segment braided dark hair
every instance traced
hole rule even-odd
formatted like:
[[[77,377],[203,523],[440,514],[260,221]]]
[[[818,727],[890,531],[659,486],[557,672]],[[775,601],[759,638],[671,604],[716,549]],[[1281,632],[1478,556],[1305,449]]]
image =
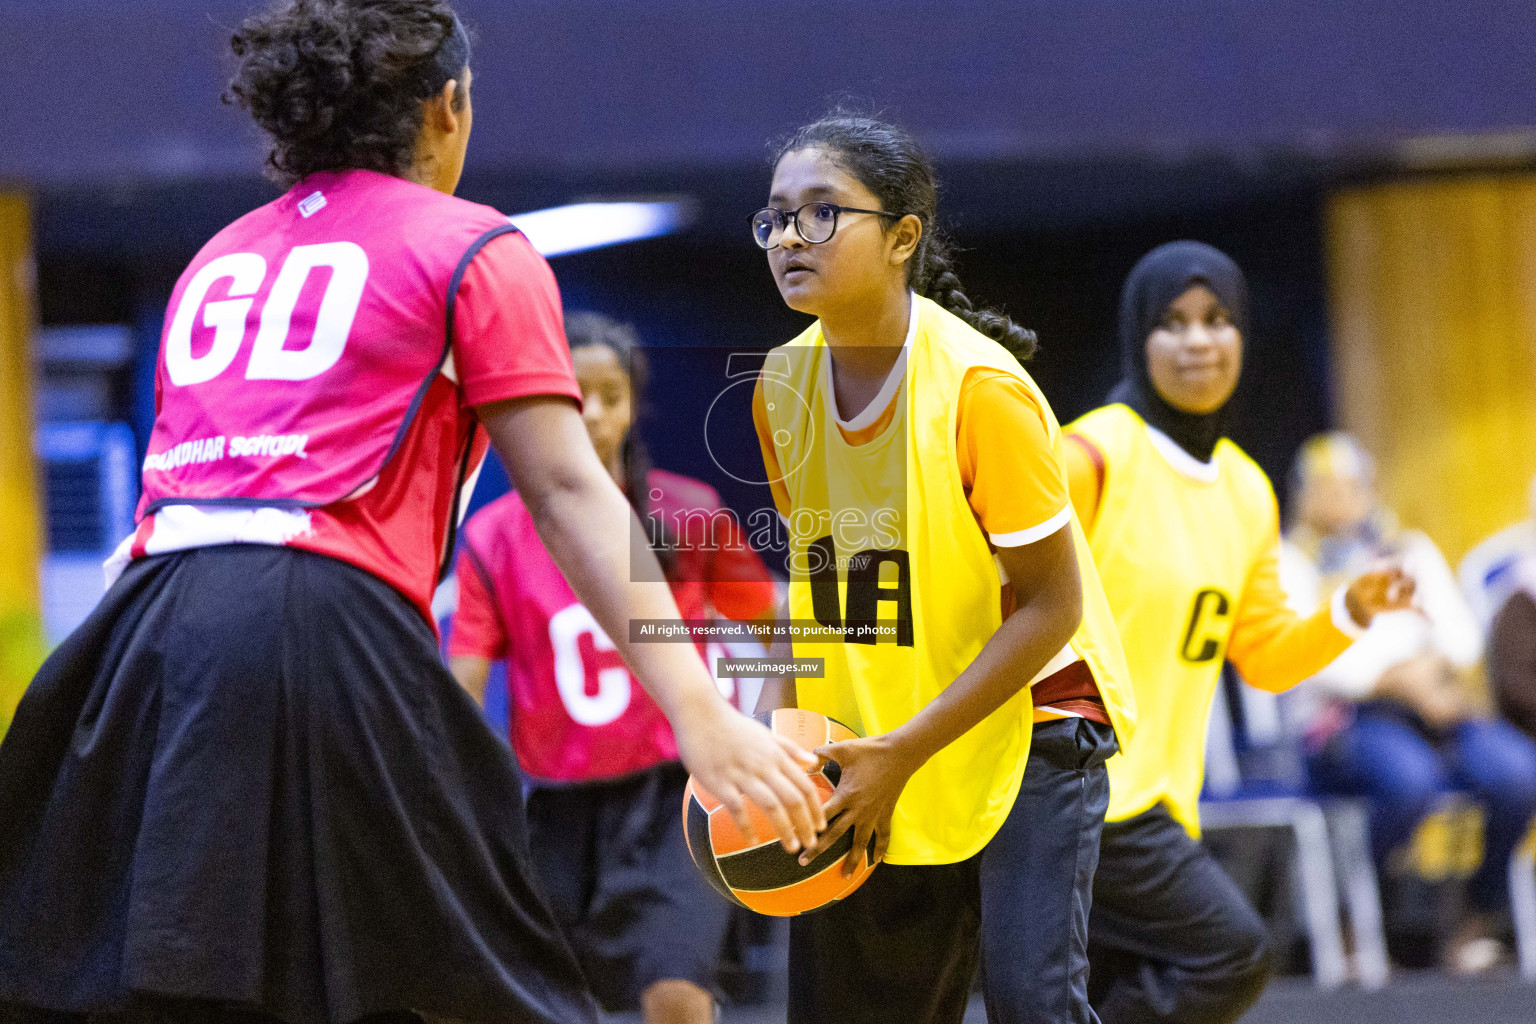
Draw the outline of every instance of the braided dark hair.
[[[592,346],[602,346],[612,352],[629,377],[634,414],[637,420],[648,382],[648,365],[639,337],[632,326],[596,312],[574,311],[565,315],[565,332],[571,350]],[[674,559],[664,519],[650,507],[648,476],[653,466],[648,449],[636,426],[632,422],[621,451],[627,496],[632,507],[648,529],[649,535],[660,544],[653,544],[664,571],[670,574]]]
[[[437,94],[451,78],[459,81],[454,109],[463,108],[463,73],[469,62],[469,38],[446,0],[284,0],[244,21],[230,41],[239,65],[222,99],[245,108],[273,141],[266,162],[269,175],[287,185],[314,172],[361,168],[401,177],[410,167],[424,116],[423,101]]]
[[[1033,356],[1037,345],[1035,333],[1016,324],[1001,311],[977,305],[964,291],[954,268],[951,247],[937,225],[937,181],[932,162],[910,134],[898,126],[839,107],[795,132],[778,150],[774,165],[791,151],[819,148],[876,196],[882,209],[899,215],[914,214],[922,221],[922,236],[916,251],[907,263],[908,283],[917,293],[930,298],[986,336],[999,343],[1022,362]]]

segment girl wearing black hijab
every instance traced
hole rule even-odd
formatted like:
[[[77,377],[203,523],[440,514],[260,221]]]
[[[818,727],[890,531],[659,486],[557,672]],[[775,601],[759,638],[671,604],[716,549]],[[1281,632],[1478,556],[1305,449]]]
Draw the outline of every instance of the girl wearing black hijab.
[[[1248,311],[1245,277],[1231,258],[1206,244],[1181,240],[1154,249],[1136,265],[1123,287],[1119,324],[1125,374],[1105,405],[1068,426],[1062,454],[1074,505],[1085,530],[1120,632],[1139,709],[1138,731],[1124,752],[1108,761],[1111,795],[1094,887],[1090,929],[1090,997],[1104,1024],[1155,1021],[1235,1021],[1259,995],[1269,975],[1263,922],[1196,839],[1207,718],[1224,659],[1232,660],[1248,683],[1270,691],[1286,690],[1324,667],[1381,611],[1408,606],[1413,585],[1395,568],[1359,576],[1316,615],[1303,619],[1287,608],[1278,575],[1279,518],[1272,486],[1262,470],[1225,435],[1225,409],[1239,379]]]

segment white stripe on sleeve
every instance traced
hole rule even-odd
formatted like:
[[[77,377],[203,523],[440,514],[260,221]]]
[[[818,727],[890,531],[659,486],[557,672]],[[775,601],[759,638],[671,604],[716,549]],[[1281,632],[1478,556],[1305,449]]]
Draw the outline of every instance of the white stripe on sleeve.
[[[1335,628],[1352,640],[1362,638],[1366,633],[1366,628],[1360,626],[1354,620],[1348,609],[1346,599],[1347,585],[1338,587],[1330,599],[1330,617]]]
[[[1053,534],[1067,525],[1071,518],[1071,506],[1068,504],[1046,521],[1030,528],[1003,534],[989,534],[990,541],[999,548],[1024,546],[1035,542]]]

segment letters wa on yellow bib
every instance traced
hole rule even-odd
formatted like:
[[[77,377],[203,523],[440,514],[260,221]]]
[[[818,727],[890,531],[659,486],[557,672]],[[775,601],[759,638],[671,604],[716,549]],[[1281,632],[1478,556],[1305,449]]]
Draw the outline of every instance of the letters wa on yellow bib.
[[[789,501],[791,618],[847,626],[840,640],[795,643],[796,656],[825,658],[825,678],[798,680],[798,704],[838,719],[864,735],[884,734],[904,724],[966,669],[1001,623],[1001,578],[991,550],[966,501],[955,452],[959,392],[967,369],[986,366],[1016,376],[1037,394],[1054,443],[1060,428],[1032,380],[1010,354],[928,299],[914,297],[915,316],[896,415],[878,436],[853,447],[836,428],[830,357],[818,323],[769,355],[762,377],[764,405]],[[887,859],[896,864],[943,864],[964,860],[985,846],[1011,810],[1027,760],[1032,727],[1031,693],[1023,685],[1015,696],[914,773],[896,807]],[[1070,646],[1089,665],[1122,744],[1131,733],[1134,711],[1122,653],[1085,539],[1074,517],[1071,522],[1083,583],[1084,618]]]

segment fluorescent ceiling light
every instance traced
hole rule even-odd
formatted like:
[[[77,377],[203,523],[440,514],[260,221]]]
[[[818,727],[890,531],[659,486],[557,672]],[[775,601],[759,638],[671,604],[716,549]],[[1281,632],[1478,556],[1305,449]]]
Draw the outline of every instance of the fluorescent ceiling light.
[[[514,215],[510,219],[542,255],[550,257],[670,234],[685,227],[692,218],[692,204],[683,200],[644,202],[587,202],[550,208]]]

